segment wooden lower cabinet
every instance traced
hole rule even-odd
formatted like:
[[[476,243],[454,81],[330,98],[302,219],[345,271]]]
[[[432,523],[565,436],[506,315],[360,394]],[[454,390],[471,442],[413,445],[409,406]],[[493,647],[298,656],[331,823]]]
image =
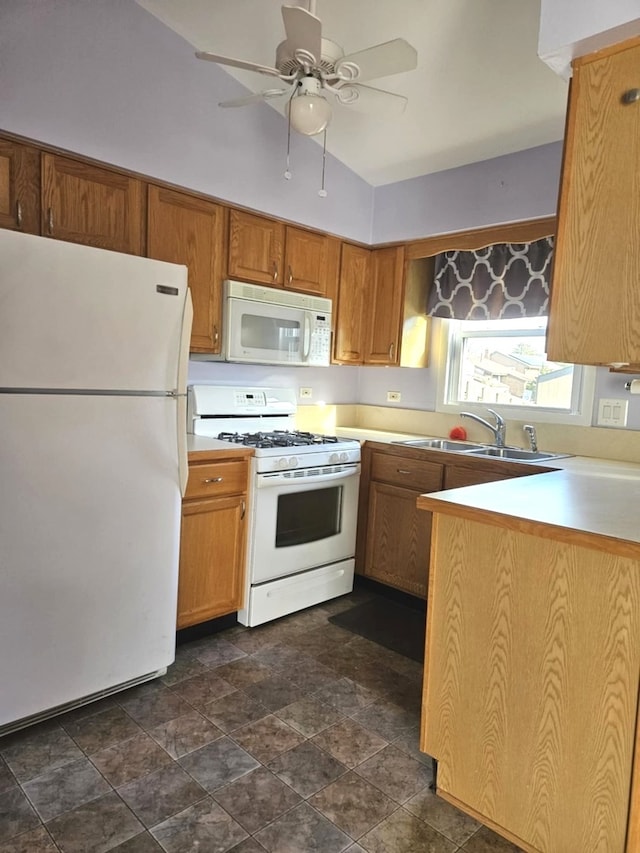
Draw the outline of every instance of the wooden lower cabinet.
[[[243,605],[247,518],[248,458],[234,460],[191,463],[189,469],[189,482],[183,503],[178,598],[177,629],[183,628],[238,611]]]
[[[596,543],[584,537],[558,534],[553,526],[541,526],[538,535],[520,531],[507,516],[484,522],[466,517],[464,506],[458,515],[433,511],[433,547],[430,572],[421,749],[438,760],[437,794],[492,828],[529,853],[637,853],[640,843],[639,814],[637,723],[640,662],[640,559],[616,553],[615,541]],[[433,510],[435,504],[425,497],[426,508]]]
[[[417,458],[389,446],[368,452],[363,469],[368,476],[368,482],[363,483],[366,507],[361,506],[360,524],[365,523],[363,574],[367,577],[422,598],[426,598],[430,542],[430,523],[424,512],[417,511],[416,502],[421,492],[440,491],[442,482],[442,465]]]
[[[426,599],[431,545],[431,514],[417,508],[417,499],[422,494],[541,473],[552,469],[526,464],[480,459],[462,461],[460,455],[432,450],[372,442],[366,442],[363,447],[356,556],[356,571],[361,575],[422,598]]]

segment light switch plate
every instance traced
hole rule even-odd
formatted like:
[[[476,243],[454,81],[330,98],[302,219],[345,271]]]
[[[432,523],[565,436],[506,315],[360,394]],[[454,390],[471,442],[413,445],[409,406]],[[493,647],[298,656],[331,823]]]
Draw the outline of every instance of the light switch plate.
[[[597,425],[602,426],[625,427],[627,424],[628,401],[623,399],[599,398],[598,410]]]

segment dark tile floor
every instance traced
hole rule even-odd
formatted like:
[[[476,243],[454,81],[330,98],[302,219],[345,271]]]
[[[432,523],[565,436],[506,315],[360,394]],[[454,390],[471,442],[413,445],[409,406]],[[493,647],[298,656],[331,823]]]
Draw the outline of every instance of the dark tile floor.
[[[515,853],[515,848],[432,794],[430,760],[417,750],[422,665],[329,623],[329,617],[372,596],[367,590],[350,595],[252,630],[236,627],[178,648],[176,662],[164,677],[0,740],[0,853],[189,853],[307,853],[363,853]]]

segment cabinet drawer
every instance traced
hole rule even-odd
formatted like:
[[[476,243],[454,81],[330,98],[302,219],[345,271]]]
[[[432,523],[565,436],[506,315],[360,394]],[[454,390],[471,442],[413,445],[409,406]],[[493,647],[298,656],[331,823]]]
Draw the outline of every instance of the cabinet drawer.
[[[425,461],[374,452],[372,456],[371,479],[418,490],[425,492],[436,491],[442,489],[443,465]]]
[[[247,491],[247,462],[239,460],[225,462],[193,464],[189,465],[189,476],[185,495],[185,499],[241,493]]]

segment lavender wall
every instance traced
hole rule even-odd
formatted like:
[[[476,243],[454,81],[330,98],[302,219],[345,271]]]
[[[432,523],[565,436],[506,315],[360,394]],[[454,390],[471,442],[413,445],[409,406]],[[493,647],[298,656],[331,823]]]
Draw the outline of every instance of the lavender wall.
[[[322,150],[315,141],[294,133],[292,141],[292,181],[285,181],[286,124],[282,117],[266,104],[238,110],[219,110],[216,102],[246,93],[245,88],[217,66],[196,60],[190,45],[131,0],[24,0],[0,3],[0,127],[7,130],[285,218],[365,242],[370,240],[373,189],[333,157],[327,158],[327,199],[318,197],[321,178]]]
[[[466,166],[376,188],[374,198],[373,243],[415,238],[525,219],[555,215],[557,202],[563,143],[557,142]]]

